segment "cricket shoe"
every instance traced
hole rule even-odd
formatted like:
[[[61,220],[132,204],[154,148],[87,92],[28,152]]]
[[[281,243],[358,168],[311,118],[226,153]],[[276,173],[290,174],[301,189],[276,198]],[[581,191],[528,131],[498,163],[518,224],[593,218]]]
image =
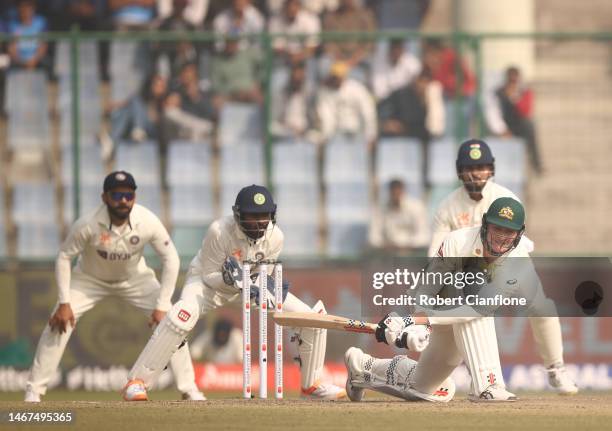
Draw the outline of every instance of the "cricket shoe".
[[[139,379],[134,379],[129,381],[124,388],[123,393],[123,399],[126,401],[148,401],[148,397],[145,385],[143,381]]]
[[[195,389],[188,392],[183,393],[182,396],[182,400],[187,401],[206,401],[207,399],[201,391]]]
[[[363,369],[362,365],[364,353],[360,348],[352,347],[345,351],[344,360],[348,375],[345,386],[345,390],[348,398],[354,402],[358,402],[363,399],[364,389],[353,384],[354,383],[359,381],[359,377],[360,375],[359,370]],[[363,381],[363,376],[361,376],[361,380]]]
[[[41,398],[39,394],[31,390],[26,390],[24,398],[24,402],[31,403],[37,403],[41,402]]]
[[[331,384],[327,384],[321,383],[317,381],[314,385],[307,389],[301,388],[301,398],[305,399],[318,400],[324,400],[333,401],[341,399],[347,396],[345,389],[335,385]]]
[[[502,386],[498,384],[492,384],[485,389],[481,394],[477,396],[472,393],[468,394],[468,400],[474,402],[514,402],[518,400],[518,397],[514,394],[508,391]]]
[[[575,395],[578,391],[577,385],[573,382],[568,373],[565,367],[562,363],[558,363],[553,365],[547,369],[548,378],[550,386],[560,395]]]

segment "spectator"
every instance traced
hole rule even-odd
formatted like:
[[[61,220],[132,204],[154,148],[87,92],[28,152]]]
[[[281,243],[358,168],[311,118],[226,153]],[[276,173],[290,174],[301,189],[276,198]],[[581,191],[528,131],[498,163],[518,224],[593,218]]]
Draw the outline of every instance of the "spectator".
[[[405,136],[416,137],[424,141],[429,141],[432,137],[442,135],[445,128],[445,111],[441,84],[433,79],[430,72],[426,67],[413,83],[396,90],[386,99],[379,104],[379,118],[381,125],[381,134],[389,136]]]
[[[198,61],[198,53],[196,48],[192,42],[187,40],[175,41],[163,42],[155,44],[155,63],[160,74],[167,76],[174,76],[178,75],[185,64]],[[163,31],[186,32],[194,31],[196,28],[192,23],[185,18],[185,12],[189,5],[189,0],[172,0],[172,9],[171,14],[162,20],[159,25],[159,30]]]
[[[408,85],[421,72],[421,64],[419,60],[404,49],[404,39],[393,39],[389,45],[388,52],[386,56],[373,64],[373,71],[372,86],[376,99],[380,101],[387,98],[392,92]]]
[[[108,0],[112,17],[113,25],[116,30],[136,30],[148,28],[152,23],[155,17],[156,0]]]
[[[219,319],[215,323],[212,333],[208,331],[195,338],[190,344],[190,351],[193,359],[215,364],[238,364],[242,363],[243,356],[242,343],[243,334],[241,330],[234,327],[232,323],[226,319]]]
[[[165,137],[177,137],[196,141],[208,137],[211,133],[213,124],[217,119],[217,113],[220,103],[220,98],[214,98],[200,88],[197,65],[193,63],[185,64],[180,73],[178,89],[170,94],[165,103],[165,126],[171,129]]]
[[[265,21],[263,16],[255,7],[250,4],[250,0],[232,0],[232,6],[219,14],[213,21],[213,29],[216,34],[221,35],[226,35],[230,34],[240,36],[252,34],[257,34],[263,32],[265,28]],[[239,50],[246,50],[251,44],[247,38],[241,37],[239,43]],[[222,51],[224,47],[222,41],[217,44],[217,50]]]
[[[524,139],[527,147],[531,164],[536,173],[542,174],[542,165],[539,153],[534,123],[532,119],[533,109],[533,91],[522,84],[520,70],[516,67],[509,67],[506,71],[504,84],[495,91],[495,104],[488,107],[487,118],[491,132],[501,136],[516,136]]]
[[[0,117],[6,117],[5,104],[5,90],[6,72],[10,65],[10,57],[8,53],[6,43],[4,42],[0,42]],[[4,14],[0,8],[0,35],[4,35],[6,32],[2,18],[4,18]]]
[[[337,10],[339,6],[339,0],[301,0],[302,7],[306,10],[320,18],[324,16],[327,13]],[[285,0],[267,0],[267,9],[271,15],[278,14],[282,10]]]
[[[240,39],[230,34],[225,40],[223,52],[218,55],[213,57],[211,68],[211,82],[213,91],[224,98],[235,101],[251,103],[262,103],[263,97],[260,85],[260,55],[258,49],[240,50]]]
[[[324,31],[350,31],[369,32],[376,31],[376,25],[374,17],[371,11],[358,5],[356,0],[341,0],[339,9],[325,16],[323,23],[323,27]],[[367,58],[372,50],[372,43],[361,40],[352,41],[330,42],[326,43],[324,48],[326,56],[333,61],[341,61],[346,63],[351,69],[357,66],[361,66],[367,68]]]
[[[377,211],[372,219],[369,230],[369,244],[372,248],[393,253],[410,252],[427,247],[430,239],[427,211],[421,200],[410,198],[406,193],[405,185],[402,180],[394,179],[389,184],[389,201],[384,207]]]
[[[310,124],[309,119],[309,108],[311,105],[311,101],[305,89],[305,80],[306,72],[303,64],[299,64],[292,67],[289,83],[273,106],[274,112],[271,127],[273,135],[280,137],[298,137],[303,136],[308,132]]]
[[[158,17],[163,20],[171,16],[180,16],[186,22],[195,28],[202,28],[204,20],[209,7],[209,0],[157,0],[157,7]]]
[[[368,0],[367,3],[370,8],[375,11],[379,28],[382,30],[418,30],[422,22],[428,11],[431,0]]]
[[[460,78],[456,74],[456,64],[458,60],[456,52],[451,47],[445,47],[439,39],[430,39],[425,41],[423,52],[423,64],[431,70],[433,78],[441,83],[443,88],[445,98],[454,98],[457,93],[457,86]],[[476,85],[475,77],[463,59],[460,60],[462,89],[461,93],[463,97],[472,97],[475,91]]]
[[[44,17],[36,13],[36,4],[35,0],[17,0],[17,14],[8,20],[8,34],[18,37],[9,43],[8,51],[11,61],[11,66],[19,68],[33,69],[37,68],[46,67],[45,63],[47,51],[47,44],[44,40],[32,39],[19,39],[19,36],[35,36],[47,31],[47,22]]]
[[[115,146],[118,141],[127,137],[136,142],[141,142],[149,138],[158,138],[158,131],[164,102],[168,92],[168,82],[165,77],[158,75],[153,75],[144,83],[140,92],[121,105],[115,108],[111,113],[111,134],[103,130],[100,135],[101,154],[104,161],[112,158]]]
[[[320,18],[302,8],[302,0],[286,0],[281,14],[273,16],[270,20],[269,27],[269,31],[273,33],[300,34],[305,34],[316,35],[321,32]],[[273,47],[276,55],[285,58],[289,64],[295,64],[303,62],[313,55],[319,43],[317,36],[313,36],[303,40],[295,39],[273,38]]]
[[[328,77],[323,88],[319,91],[316,110],[323,142],[327,141],[335,135],[342,134],[365,138],[370,146],[374,145],[377,134],[377,122],[375,102],[373,97],[366,87],[358,81],[347,77],[349,70],[349,66],[341,61],[333,64]]]

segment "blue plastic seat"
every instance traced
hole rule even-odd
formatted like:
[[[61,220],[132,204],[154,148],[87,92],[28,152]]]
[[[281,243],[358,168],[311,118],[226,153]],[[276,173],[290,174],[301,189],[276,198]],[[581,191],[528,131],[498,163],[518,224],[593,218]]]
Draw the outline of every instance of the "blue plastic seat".
[[[422,144],[418,139],[412,138],[399,137],[397,138],[381,138],[378,143],[376,169],[379,191],[380,202],[386,201],[387,197],[388,183],[393,179],[400,179],[406,184],[408,193],[412,196],[418,198],[422,196],[423,189],[422,160]]]

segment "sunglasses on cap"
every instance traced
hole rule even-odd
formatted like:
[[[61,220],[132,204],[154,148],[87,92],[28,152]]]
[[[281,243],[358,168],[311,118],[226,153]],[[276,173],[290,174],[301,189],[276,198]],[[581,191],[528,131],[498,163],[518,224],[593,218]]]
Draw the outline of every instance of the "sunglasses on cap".
[[[119,201],[123,199],[124,197],[127,201],[131,201],[135,198],[135,193],[133,192],[110,192],[110,196],[113,201]]]

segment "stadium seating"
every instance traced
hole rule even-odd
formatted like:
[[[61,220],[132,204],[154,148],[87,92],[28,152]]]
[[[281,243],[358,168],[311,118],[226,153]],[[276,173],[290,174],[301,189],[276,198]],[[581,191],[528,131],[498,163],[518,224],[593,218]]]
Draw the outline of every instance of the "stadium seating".
[[[170,195],[170,209],[171,219],[175,227],[188,226],[205,226],[213,220],[215,213],[213,194],[211,170],[211,151],[209,142],[174,141],[170,143],[168,155],[167,176]]]
[[[80,215],[86,214],[94,209],[101,203],[100,196],[102,190],[102,186],[106,173],[102,163],[98,147],[82,146],[79,151],[80,183],[80,191],[79,195],[80,199]],[[70,148],[65,148],[62,152],[61,176],[64,194],[63,206],[64,218],[64,223],[71,223],[74,219],[74,203],[73,198],[74,194],[73,159],[73,154]]]
[[[456,168],[455,164],[458,146],[452,138],[443,138],[441,139],[432,141],[429,145],[428,172],[428,177],[429,181],[433,186],[440,185],[445,186],[455,184],[457,180]]]
[[[2,185],[0,185],[0,257],[3,257],[7,255],[6,240],[6,224],[4,218],[4,189]]]
[[[221,110],[219,124],[219,139],[222,147],[241,145],[253,145],[253,143],[261,142],[262,136],[262,125],[261,108],[254,104],[236,103],[226,103]]]
[[[483,139],[488,143],[495,158],[495,181],[514,192],[519,198],[523,197],[527,174],[525,142],[519,138],[503,138],[490,136]]]
[[[388,182],[395,178],[403,180],[407,187],[408,194],[419,199],[422,195],[423,191],[422,158],[422,147],[421,143],[418,139],[398,137],[400,138],[381,138],[378,143],[376,167],[376,171],[378,180],[379,196],[379,202],[385,202],[387,199]]]
[[[148,141],[140,143],[136,143],[121,141],[117,146],[116,150],[115,165],[115,170],[123,170],[132,174],[136,181],[137,185],[143,184],[159,186],[161,181],[159,150],[157,143],[153,141]]]
[[[14,184],[13,195],[12,217],[17,227],[17,256],[21,258],[38,258],[53,257],[57,252],[59,244],[59,230],[56,222],[55,193],[52,185],[47,183],[43,184],[19,184]]]
[[[95,136],[100,131],[101,123],[102,106],[99,88],[99,75],[96,42],[82,42],[79,46],[79,92],[80,146],[93,146],[95,142]],[[65,42],[59,44],[57,48],[56,71],[59,81],[60,144],[62,148],[70,147],[72,140],[72,95],[70,67],[69,45]]]
[[[40,162],[46,151],[50,146],[50,132],[48,95],[45,75],[43,71],[13,71],[8,74],[6,86],[7,90],[6,101],[6,107],[9,115],[8,124],[8,145],[14,152],[14,161]]]
[[[264,184],[265,180],[264,149],[260,141],[255,141],[237,147],[227,146],[221,146],[220,163],[220,180],[221,214],[226,215],[232,215],[231,208],[235,202],[236,196],[240,189],[248,185],[255,184]]]
[[[285,235],[285,240],[283,254],[293,256],[318,254],[319,248],[319,217],[320,199],[319,186],[317,178],[317,155],[315,146],[311,143],[303,141],[282,141],[274,144],[273,151],[273,178],[274,196],[279,208],[277,215],[278,222]]]
[[[369,169],[368,154],[366,144],[363,140],[352,140],[344,138],[337,138],[330,141],[325,148],[325,157],[323,177],[326,189],[325,208],[328,230],[327,254],[331,256],[347,256],[359,254],[364,247],[367,237],[367,229],[370,212],[369,191]]]
[[[139,42],[123,41],[113,41],[111,44],[110,63],[111,85],[111,99],[115,101],[121,101],[125,100],[136,93],[140,90],[143,82],[144,76],[143,70],[147,67],[145,58],[142,54],[145,48]]]

